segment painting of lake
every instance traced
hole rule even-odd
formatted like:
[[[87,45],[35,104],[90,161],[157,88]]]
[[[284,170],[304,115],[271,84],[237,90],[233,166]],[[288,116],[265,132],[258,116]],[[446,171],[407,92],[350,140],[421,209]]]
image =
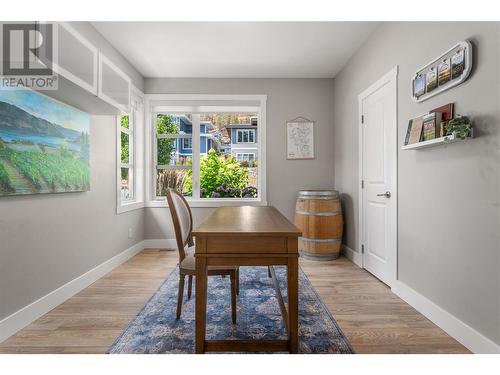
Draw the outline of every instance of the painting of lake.
[[[31,90],[1,88],[0,93],[0,196],[86,191],[90,189],[89,137],[90,129],[90,119],[88,114]]]

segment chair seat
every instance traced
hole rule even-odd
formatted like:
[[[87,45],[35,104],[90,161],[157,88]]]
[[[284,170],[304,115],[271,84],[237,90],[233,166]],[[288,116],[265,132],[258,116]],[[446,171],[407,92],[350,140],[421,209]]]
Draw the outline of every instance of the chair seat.
[[[184,258],[179,266],[184,270],[191,271],[195,271],[196,269],[196,260],[194,256],[194,246],[192,246],[186,249],[186,257]],[[238,266],[208,266],[208,270],[211,271],[234,271],[238,269]]]

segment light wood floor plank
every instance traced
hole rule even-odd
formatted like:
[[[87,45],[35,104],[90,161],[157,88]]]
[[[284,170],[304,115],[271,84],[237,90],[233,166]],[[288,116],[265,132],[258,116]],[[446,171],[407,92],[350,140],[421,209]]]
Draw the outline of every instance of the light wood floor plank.
[[[140,253],[64,303],[0,344],[0,353],[104,353],[175,267],[177,262],[177,252],[148,249]],[[301,259],[301,266],[358,353],[469,353],[465,348],[391,292],[389,288],[365,271],[344,258],[328,262],[315,262]]]

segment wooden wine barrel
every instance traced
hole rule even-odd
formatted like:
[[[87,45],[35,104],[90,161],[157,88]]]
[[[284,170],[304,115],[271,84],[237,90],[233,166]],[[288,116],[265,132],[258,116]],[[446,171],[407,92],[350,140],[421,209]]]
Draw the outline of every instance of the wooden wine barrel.
[[[295,222],[296,226],[302,231],[302,237],[299,237],[299,241],[298,245],[301,256],[309,259],[318,260],[332,260],[338,258],[341,246],[343,229],[343,219],[340,201],[338,192],[333,190],[304,190],[299,192],[296,203]]]

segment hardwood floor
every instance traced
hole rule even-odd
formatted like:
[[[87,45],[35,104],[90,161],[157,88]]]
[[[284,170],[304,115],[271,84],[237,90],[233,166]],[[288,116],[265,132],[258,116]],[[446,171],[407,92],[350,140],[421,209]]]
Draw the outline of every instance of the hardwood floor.
[[[366,271],[358,267],[342,256],[335,261],[325,262],[315,262],[301,259],[300,265],[346,335],[357,353],[470,353],[467,349],[397,296],[384,284]]]
[[[0,344],[0,353],[104,353],[177,264],[177,252],[153,250],[145,250],[67,301]],[[389,288],[365,271],[344,258],[329,262],[314,262],[301,259],[300,264],[312,283],[350,341],[357,353],[469,353],[465,348],[391,292]]]

